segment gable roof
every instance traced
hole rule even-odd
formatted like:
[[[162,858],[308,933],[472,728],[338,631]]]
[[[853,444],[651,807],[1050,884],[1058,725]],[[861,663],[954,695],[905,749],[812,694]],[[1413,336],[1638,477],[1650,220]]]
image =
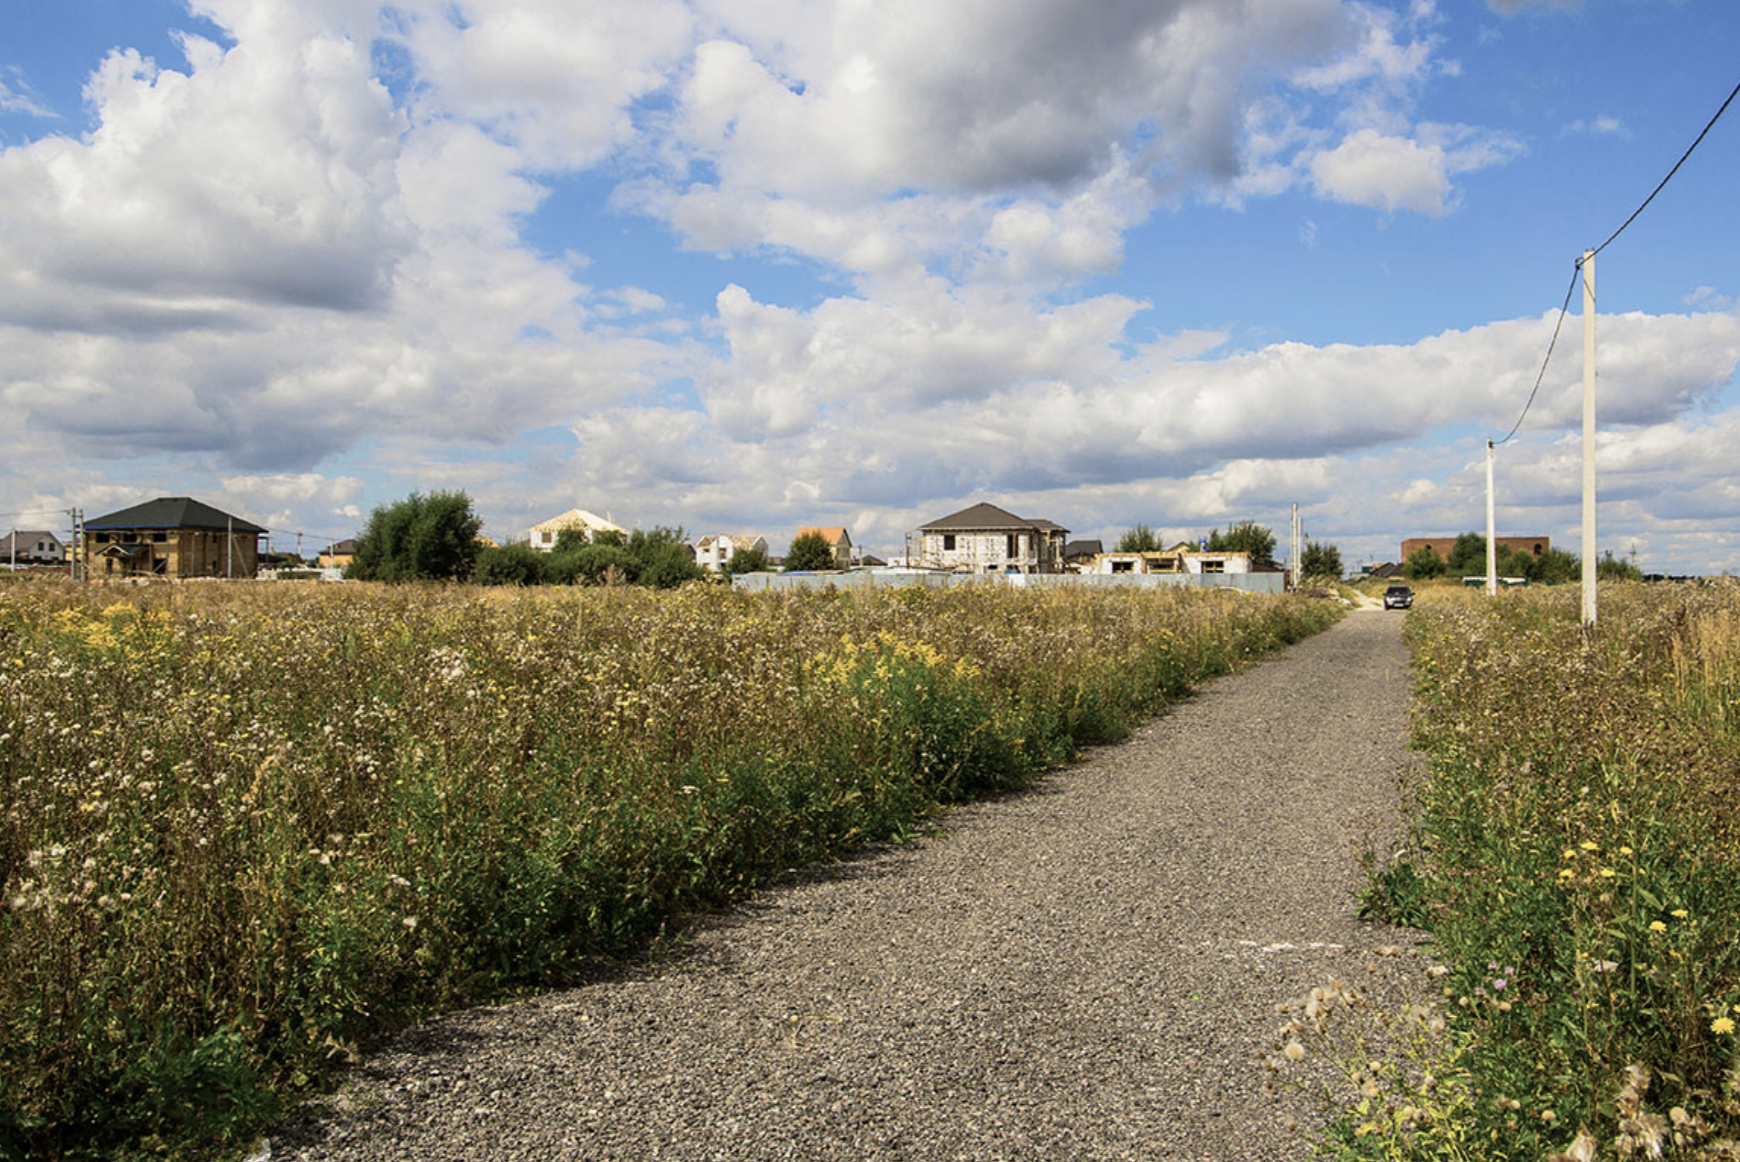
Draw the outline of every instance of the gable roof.
[[[1064,551],[1065,557],[1088,556],[1094,556],[1104,552],[1103,545],[1101,539],[1081,539],[1068,542]]]
[[[1017,530],[1068,531],[1051,521],[1021,518],[992,504],[983,502],[920,526],[920,531],[983,530]]]
[[[575,508],[530,527],[532,532],[557,531],[563,528],[579,526],[597,531],[626,532],[623,528],[608,519],[587,510]]]
[[[4,555],[15,540],[20,546],[28,542],[33,546],[37,542],[46,539],[57,545],[62,544],[58,536],[48,530],[31,530],[20,529],[10,531],[6,536],[0,537],[0,555]]]
[[[801,536],[811,533],[820,534],[830,547],[837,547],[843,542],[849,544],[850,542],[845,528],[841,526],[832,526],[828,527],[810,527],[800,528],[796,535]]]
[[[200,501],[187,497],[163,497],[85,521],[83,527],[88,530],[189,528],[242,533],[265,534],[267,529],[242,519],[234,517]]]

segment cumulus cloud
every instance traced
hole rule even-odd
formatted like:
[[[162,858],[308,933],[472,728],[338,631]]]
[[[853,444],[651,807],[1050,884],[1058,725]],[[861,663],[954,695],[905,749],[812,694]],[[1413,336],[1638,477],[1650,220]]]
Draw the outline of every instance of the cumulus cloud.
[[[1369,128],[1354,131],[1333,149],[1318,152],[1309,161],[1313,185],[1323,195],[1339,201],[1390,211],[1406,209],[1439,217],[1451,210],[1451,177],[1513,158],[1521,149],[1520,143],[1506,135],[1486,133],[1464,126],[1423,125],[1414,138],[1390,136]]]

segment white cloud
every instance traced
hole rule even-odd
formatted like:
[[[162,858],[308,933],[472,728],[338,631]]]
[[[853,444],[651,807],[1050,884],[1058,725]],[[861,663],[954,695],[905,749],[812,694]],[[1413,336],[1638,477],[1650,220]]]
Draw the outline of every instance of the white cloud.
[[[1414,138],[1388,136],[1368,127],[1352,133],[1333,149],[1319,152],[1309,160],[1313,184],[1320,194],[1337,200],[1388,211],[1407,209],[1436,216],[1450,211],[1451,176],[1506,161],[1520,152],[1521,144],[1506,136],[1480,132],[1469,127],[1421,124]]]
[[[1592,118],[1575,120],[1566,124],[1563,133],[1570,133],[1594,135],[1630,136],[1619,118],[1605,115],[1601,115]]]
[[[10,65],[0,66],[0,112],[22,114],[39,118],[54,118],[58,115],[33,89],[18,67]]]

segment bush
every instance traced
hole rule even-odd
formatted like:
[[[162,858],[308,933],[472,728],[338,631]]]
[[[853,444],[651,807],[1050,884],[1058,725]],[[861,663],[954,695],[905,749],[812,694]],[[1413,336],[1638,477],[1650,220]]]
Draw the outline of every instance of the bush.
[[[473,577],[478,584],[524,586],[540,584],[544,579],[545,555],[527,545],[511,545],[498,547],[487,547],[480,551],[476,559]]]
[[[470,498],[463,492],[435,492],[426,496],[415,492],[405,500],[376,507],[358,540],[353,562],[345,572],[351,579],[393,582],[420,580],[462,580],[470,576],[479,548],[477,537],[483,523],[472,511]]]

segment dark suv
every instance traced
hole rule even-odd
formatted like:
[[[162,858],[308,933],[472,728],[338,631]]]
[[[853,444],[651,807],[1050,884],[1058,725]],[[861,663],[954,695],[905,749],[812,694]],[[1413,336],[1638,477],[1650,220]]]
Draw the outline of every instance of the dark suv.
[[[1414,595],[1409,587],[1405,585],[1395,584],[1388,587],[1385,592],[1383,599],[1384,610],[1397,609],[1407,609],[1411,607]]]

